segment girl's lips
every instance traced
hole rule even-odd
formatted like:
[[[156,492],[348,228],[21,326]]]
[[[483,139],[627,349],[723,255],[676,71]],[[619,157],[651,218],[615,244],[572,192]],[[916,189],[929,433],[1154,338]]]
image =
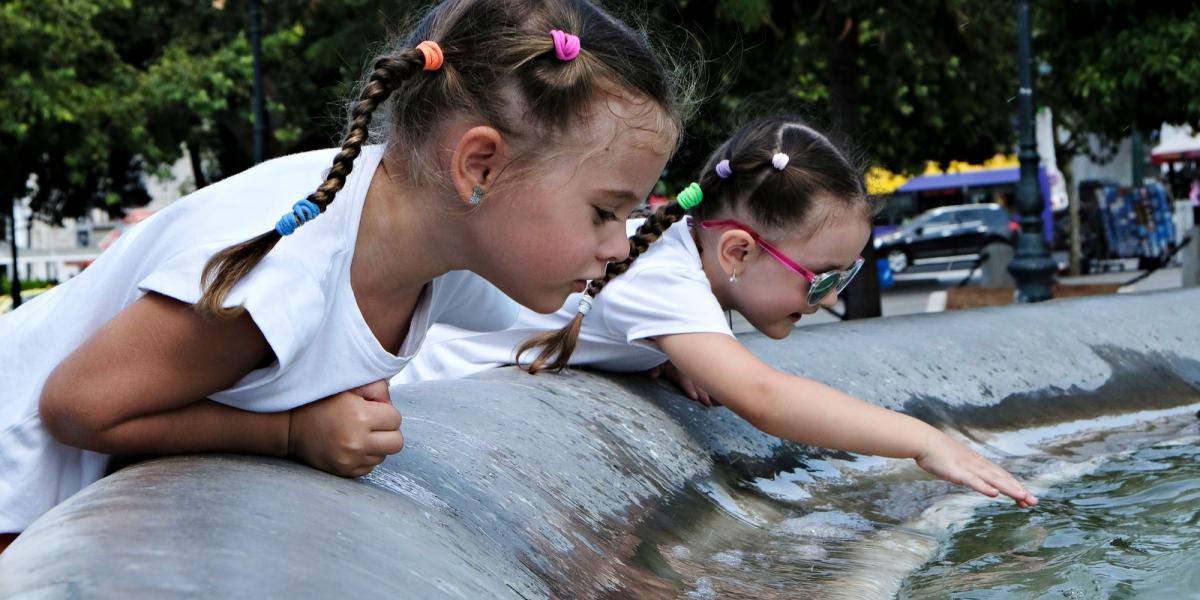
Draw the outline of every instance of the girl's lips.
[[[797,322],[801,319],[803,315],[800,313],[792,313],[789,317],[792,323],[796,323]]]
[[[579,293],[583,292],[587,286],[587,280],[578,279],[573,282],[573,286],[574,292]]]

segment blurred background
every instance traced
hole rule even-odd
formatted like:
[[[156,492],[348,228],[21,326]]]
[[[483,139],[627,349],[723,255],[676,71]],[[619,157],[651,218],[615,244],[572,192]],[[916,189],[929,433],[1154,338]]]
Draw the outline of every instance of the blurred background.
[[[181,196],[274,156],[336,145],[342,126],[343,102],[372,53],[426,2],[391,0],[0,0],[0,200],[5,219],[0,267],[3,311],[45,288],[79,273],[125,230]],[[664,201],[694,178],[703,157],[741,121],[766,111],[797,112],[858,150],[867,162],[870,190],[884,203],[871,245],[873,271],[828,319],[939,310],[937,293],[959,288],[1013,285],[997,256],[1011,253],[1018,233],[1018,3],[989,0],[714,0],[603,2],[625,20],[644,24],[657,43],[682,60],[701,59],[701,98],[686,139],[649,202]],[[1136,270],[1163,288],[1187,283],[1177,267],[1200,199],[1200,2],[1029,0],[1040,226],[1062,283],[1081,276],[1120,289]]]

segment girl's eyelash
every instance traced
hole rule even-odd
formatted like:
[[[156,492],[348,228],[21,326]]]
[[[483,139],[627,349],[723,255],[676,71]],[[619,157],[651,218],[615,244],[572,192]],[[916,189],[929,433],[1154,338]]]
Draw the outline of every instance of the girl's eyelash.
[[[612,221],[616,221],[617,217],[615,213],[611,211],[597,207],[595,208],[599,223],[606,223]]]

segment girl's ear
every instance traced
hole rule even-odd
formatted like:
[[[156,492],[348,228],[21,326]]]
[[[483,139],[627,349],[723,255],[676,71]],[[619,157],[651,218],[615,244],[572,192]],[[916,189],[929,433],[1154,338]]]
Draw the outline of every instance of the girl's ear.
[[[463,133],[456,144],[450,165],[451,181],[460,201],[465,206],[473,208],[469,201],[477,185],[485,193],[490,189],[505,166],[508,159],[505,140],[499,131],[489,126],[475,126]]]
[[[757,251],[757,244],[747,232],[735,229],[724,231],[718,240],[718,259],[722,269],[726,275],[732,275],[736,272],[739,276],[745,273],[747,260],[752,260],[754,255]]]

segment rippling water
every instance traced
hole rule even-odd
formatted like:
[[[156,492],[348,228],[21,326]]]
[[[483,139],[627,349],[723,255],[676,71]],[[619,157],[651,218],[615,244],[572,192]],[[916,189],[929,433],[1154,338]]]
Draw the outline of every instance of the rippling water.
[[[1111,457],[1090,474],[1048,490],[1035,511],[1012,511],[993,506],[982,507],[971,521],[950,539],[937,559],[906,579],[899,598],[953,598],[968,599],[1017,598],[1200,598],[1200,443],[1195,439],[1161,443]]]
[[[812,460],[805,468],[767,480],[743,481],[732,475],[700,483],[631,533],[636,570],[643,576],[626,581],[625,597],[708,599],[833,598],[973,599],[1026,598],[1200,598],[1200,425],[1190,409],[1140,420],[1130,417],[1101,424],[1098,420],[1040,431],[991,436],[983,448],[1024,479],[1042,500],[1037,509],[1023,510],[930,479],[909,462],[857,457],[847,460]]]

